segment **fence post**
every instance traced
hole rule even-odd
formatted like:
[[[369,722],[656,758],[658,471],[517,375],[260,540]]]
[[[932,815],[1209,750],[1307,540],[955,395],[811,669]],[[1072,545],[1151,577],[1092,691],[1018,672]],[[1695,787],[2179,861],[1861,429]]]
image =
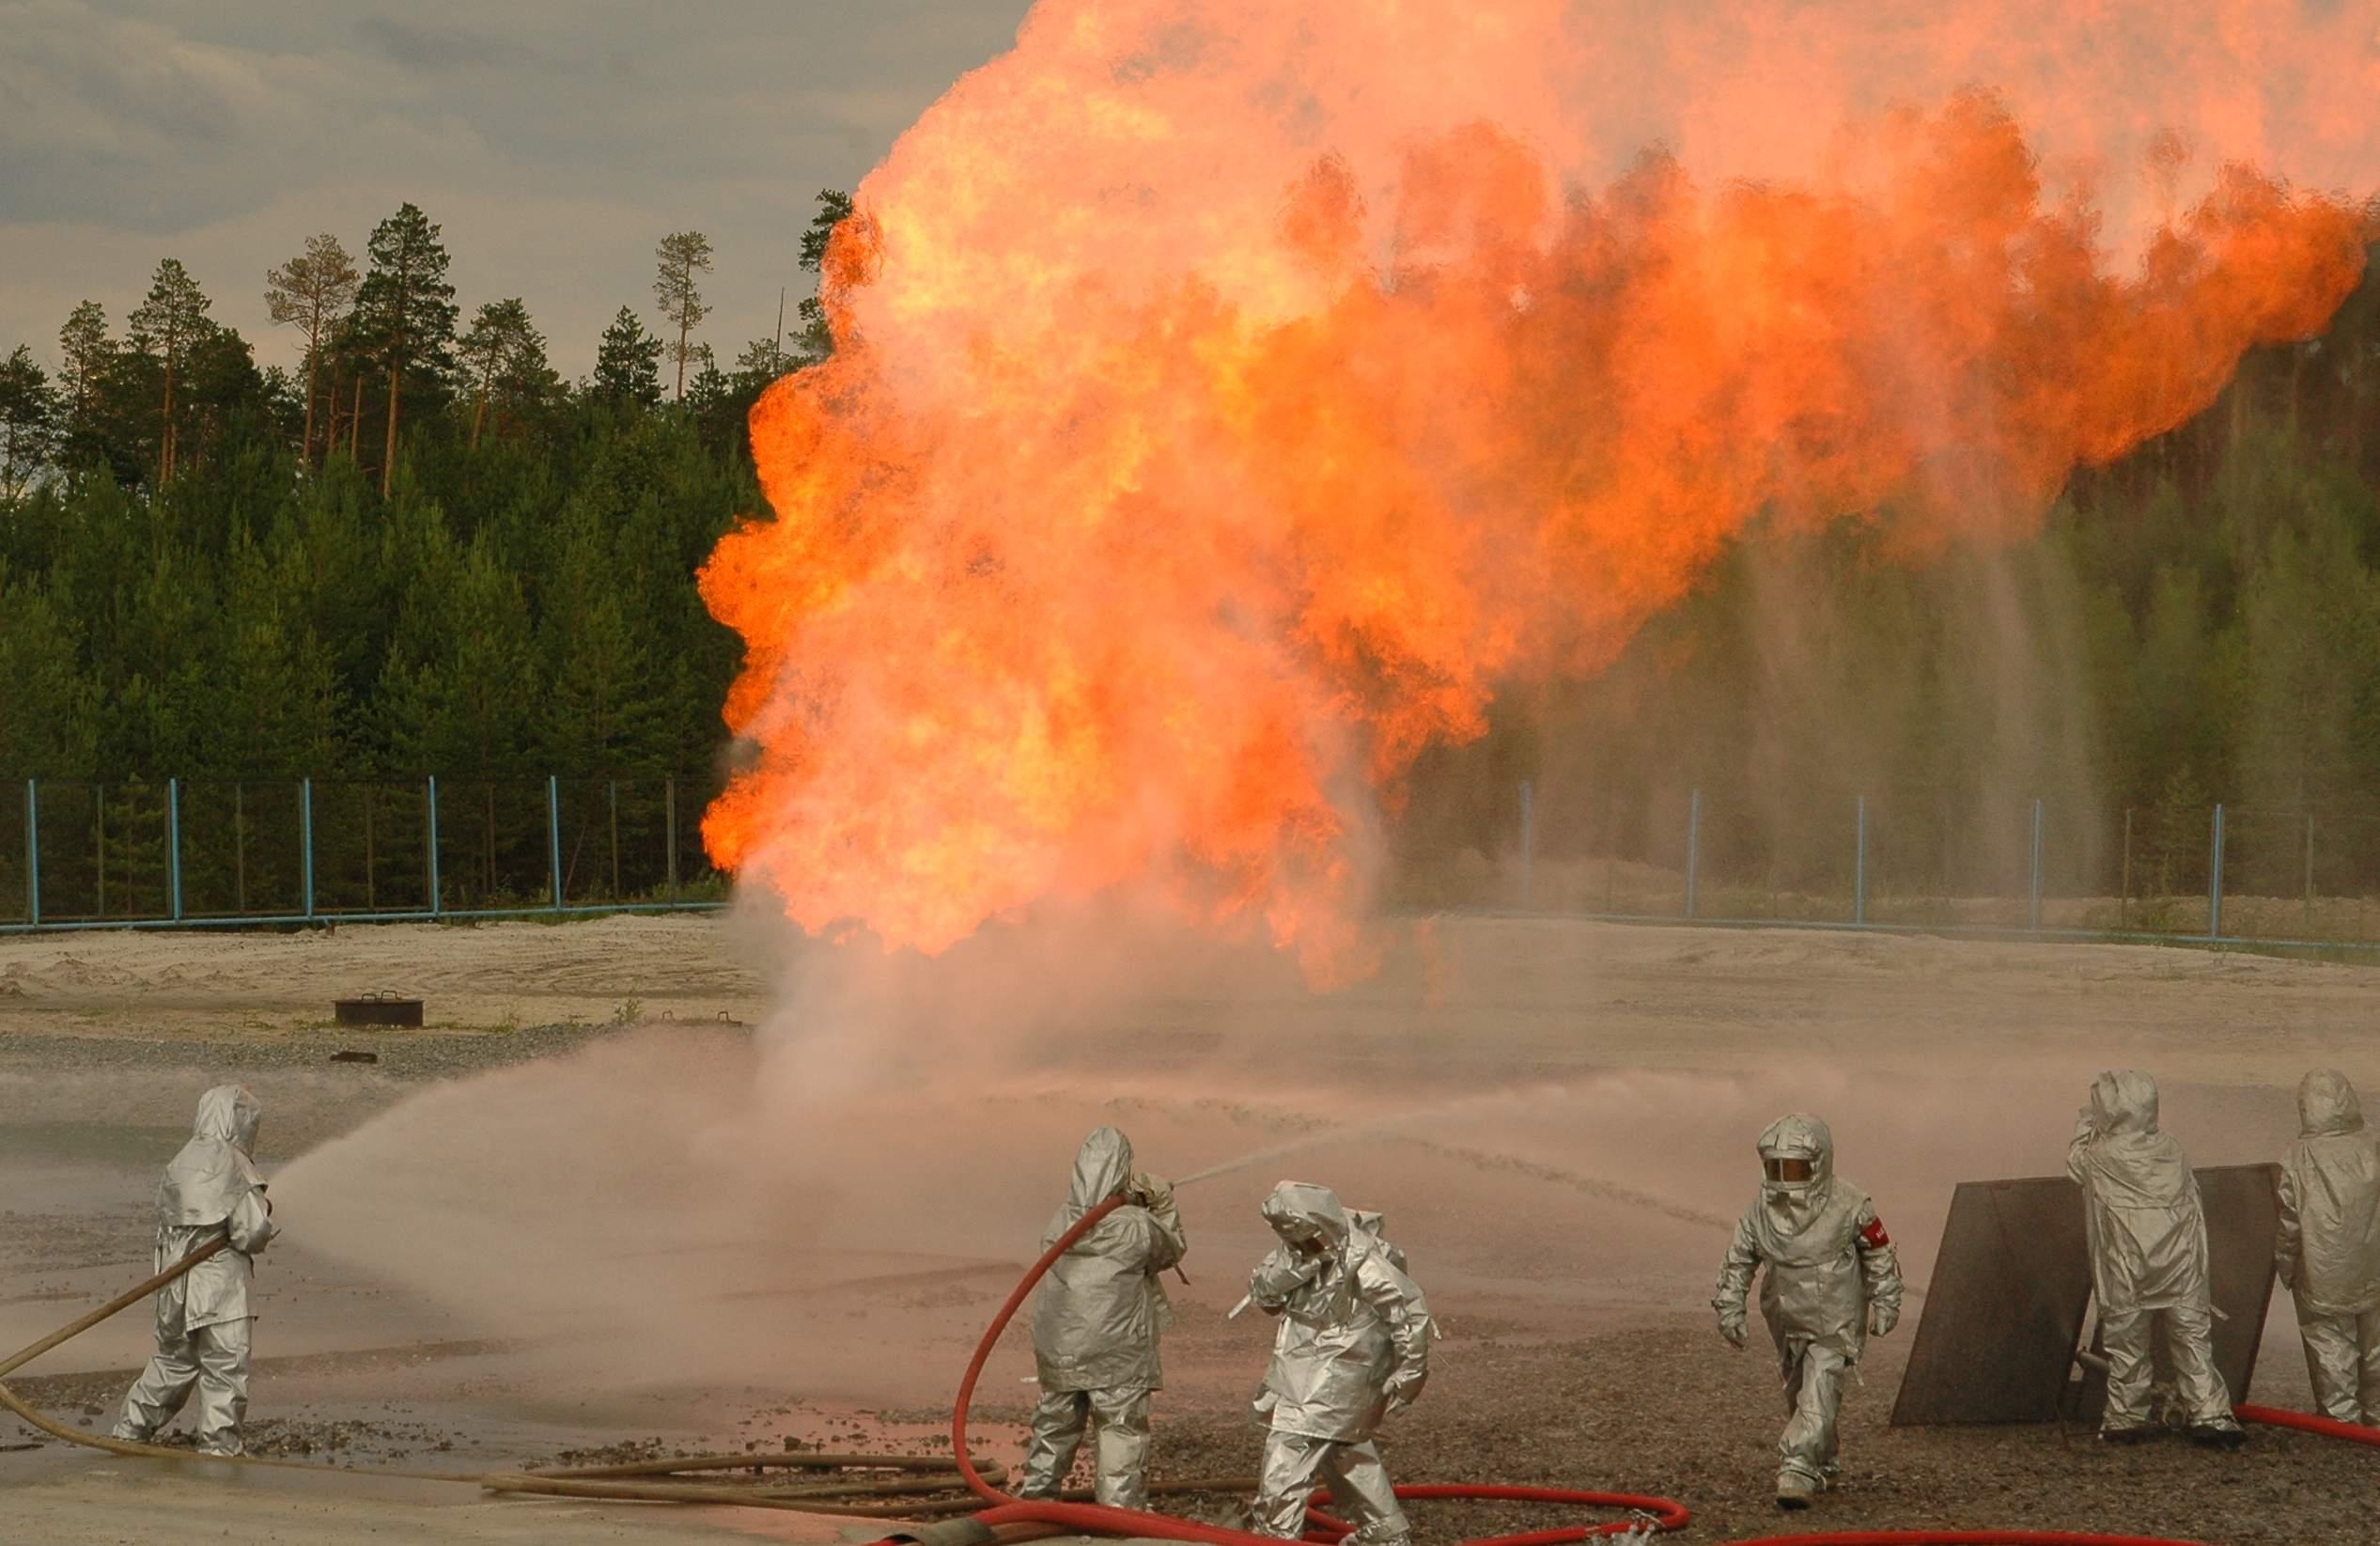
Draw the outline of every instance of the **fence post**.
[[[247,912],[244,881],[244,789],[242,783],[236,781],[234,786],[235,801],[235,910],[243,914]]]
[[[2210,914],[2209,937],[2219,938],[2221,934],[2222,873],[2224,859],[2224,805],[2218,802],[2214,806],[2212,821],[2212,843],[2209,891]]]
[[[664,778],[666,867],[666,899],[672,907],[677,904],[677,810],[674,774]]]
[[[612,900],[622,900],[618,827],[618,793],[616,777],[607,781],[611,859]]]
[[[183,907],[179,841],[179,778],[168,778],[168,889],[171,919],[178,922],[183,918]]]
[[[1523,780],[1519,785],[1520,820],[1520,904],[1525,911],[1533,906],[1533,844],[1534,838],[1533,792],[1531,781]]]
[[[2309,811],[2305,820],[2304,912],[2306,934],[2312,938],[2314,928],[2313,898],[2314,894],[2314,818]]]
[[[426,790],[427,816],[426,847],[427,874],[428,890],[428,910],[434,917],[442,911],[442,886],[439,870],[438,842],[438,795],[436,775],[428,775]]]
[[[40,922],[40,906],[38,827],[39,809],[38,799],[38,779],[27,778],[25,788],[25,801],[28,923],[37,927]]]
[[[1854,924],[1864,925],[1866,921],[1865,890],[1865,865],[1867,850],[1867,828],[1864,795],[1856,796],[1855,904]]]
[[[1685,882],[1685,917],[1690,920],[1698,917],[1698,901],[1697,893],[1701,798],[1698,787],[1690,792],[1687,859]]]
[[[2120,907],[2120,928],[2129,930],[2129,908],[2131,879],[2134,811],[2128,804],[2123,811],[2123,841]]]
[[[310,776],[301,781],[300,801],[303,895],[303,915],[310,920],[316,914],[312,782]]]
[[[107,915],[106,901],[107,866],[105,834],[105,784],[94,785],[96,867],[96,908],[99,918],[104,919]]]
[[[2036,797],[2031,804],[2029,922],[2029,930],[2038,932],[2042,926],[2042,872],[2044,809],[2042,800]]]
[[[550,773],[548,783],[550,857],[553,911],[560,912],[563,907],[563,885],[559,839],[558,776]]]

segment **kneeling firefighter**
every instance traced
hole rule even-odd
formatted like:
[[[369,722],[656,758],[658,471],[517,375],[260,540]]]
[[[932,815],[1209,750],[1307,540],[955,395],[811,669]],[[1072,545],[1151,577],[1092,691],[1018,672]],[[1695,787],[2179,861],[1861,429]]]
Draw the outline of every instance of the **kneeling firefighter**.
[[[1282,1241],[1252,1273],[1250,1298],[1257,1307],[1279,1319],[1275,1348],[1254,1411],[1268,1427],[1252,1523],[1259,1533],[1290,1540],[1305,1532],[1307,1499],[1319,1479],[1358,1528],[1352,1539],[1363,1546],[1408,1546],[1412,1537],[1375,1441],[1380,1421],[1416,1400],[1425,1381],[1432,1323],[1426,1300],[1380,1235],[1377,1214],[1363,1215],[1359,1228],[1330,1188],[1283,1180],[1262,1204],[1262,1215]]]
[[[1185,1256],[1186,1240],[1168,1182],[1132,1171],[1132,1149],[1124,1133],[1103,1126],[1087,1136],[1077,1156],[1069,1194],[1042,1238],[1045,1251],[1089,1210],[1122,1192],[1128,1199],[1076,1242],[1051,1266],[1037,1297],[1033,1326],[1040,1395],[1031,1420],[1031,1434],[1019,1496],[1054,1499],[1073,1464],[1086,1428],[1096,1424],[1096,1493],[1100,1505],[1144,1509],[1152,1393],[1161,1386],[1159,1341],[1172,1316],[1159,1275]]]
[[[1843,1376],[1861,1358],[1867,1335],[1886,1335],[1899,1320],[1904,1287],[1894,1247],[1866,1194],[1834,1175],[1830,1131],[1819,1117],[1793,1114],[1769,1126],[1757,1142],[1765,1177],[1760,1195],[1739,1222],[1725,1257],[1712,1303],[1722,1336],[1740,1352],[1748,1344],[1746,1304],[1753,1274],[1765,1267],[1760,1306],[1778,1350],[1789,1421],[1780,1440],[1776,1502],[1784,1508],[1802,1508],[1837,1480],[1838,1418]]]
[[[203,1454],[241,1455],[251,1352],[253,1257],[276,1235],[264,1183],[251,1160],[262,1113],[251,1092],[236,1085],[208,1089],[199,1101],[194,1134],[169,1163],[158,1189],[154,1261],[161,1273],[213,1241],[226,1240],[228,1246],[157,1292],[155,1326],[157,1351],[128,1395],[113,1437],[147,1443],[197,1393],[197,1442]]]

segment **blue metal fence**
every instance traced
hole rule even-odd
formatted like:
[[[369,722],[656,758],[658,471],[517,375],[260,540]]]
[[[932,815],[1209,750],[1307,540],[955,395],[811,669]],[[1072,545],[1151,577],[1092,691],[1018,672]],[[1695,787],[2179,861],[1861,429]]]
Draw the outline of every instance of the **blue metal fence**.
[[[20,800],[0,801],[0,933],[100,928],[189,928],[703,910],[723,906],[727,882],[708,863],[692,819],[718,787],[711,778],[579,779],[550,775],[538,785],[501,780],[342,781],[288,780],[98,782],[25,779]]]
[[[2333,952],[2380,952],[2380,813],[2275,811],[2228,805],[2083,810],[2035,798],[1983,809],[1850,795],[1835,815],[1786,802],[1753,811],[1717,804],[1702,790],[1634,791],[1625,811],[1615,800],[1599,819],[1563,824],[1542,791],[1522,785],[1514,882],[1448,881],[1434,889],[1406,882],[1405,904],[1503,907],[1615,920],[2253,946]]]

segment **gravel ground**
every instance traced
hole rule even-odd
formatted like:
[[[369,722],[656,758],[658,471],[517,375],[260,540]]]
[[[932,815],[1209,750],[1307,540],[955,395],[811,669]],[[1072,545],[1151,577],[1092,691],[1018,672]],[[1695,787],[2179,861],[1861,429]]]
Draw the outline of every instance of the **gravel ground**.
[[[1383,1448],[1400,1481],[1532,1483],[1670,1495],[1695,1512],[1687,1542],[1932,1525],[2162,1533],[2213,1546],[2380,1546],[2369,1451],[2306,1435],[2257,1429],[2242,1454],[2208,1454],[2176,1442],[2117,1450],[2055,1429],[1891,1430],[1885,1421],[1915,1324],[1878,1345],[1846,1401],[1844,1485],[1806,1516],[1781,1516],[1768,1497],[1782,1412],[1769,1359],[1729,1352],[1674,1269],[1680,1252],[1703,1285],[1721,1241],[1705,1238],[1749,1188],[1733,1147],[1654,1166],[1627,1151],[1658,1141],[1628,1132],[1565,1156],[1548,1135],[1491,1129],[1567,1120],[1562,1105],[1477,1113],[1467,1134],[1298,1160],[1397,1198],[1402,1232],[1450,1325],[1423,1403],[1392,1426]],[[2056,950],[1663,930],[1567,931],[1467,925],[1480,967],[1420,1031],[1383,989],[1324,1006],[1310,1034],[1365,1079],[1404,1080],[1406,1057],[1444,1078],[1446,1048],[1479,1063],[1478,1082],[1676,1067],[1738,1079],[1783,1026],[1811,1044],[1874,1046],[1911,1081],[1961,1052],[2030,1071],[2054,1058],[2059,1075],[2124,1055],[2201,1084],[2191,1148],[2203,1163],[2265,1152],[2209,1153],[2228,1107],[2203,1090],[2239,1087],[2238,1144],[2256,1145],[2304,1065],[2355,1059],[2380,998],[2380,975],[2113,949]],[[619,1028],[582,1023],[519,1030],[243,1030],[236,1005],[194,1009],[190,1023],[0,1032],[0,1280],[47,1320],[65,1320],[146,1247],[136,1186],[54,1188],[45,1177],[152,1165],[186,1133],[191,1095],[215,1077],[249,1081],[266,1101],[275,1161],[343,1133],[432,1084],[588,1050]],[[803,1389],[622,1390],[572,1432],[503,1345],[428,1336],[414,1345],[260,1360],[252,1435],[258,1451],[357,1465],[591,1464],[690,1453],[817,1447],[933,1453],[946,1414],[931,1405],[853,1411]],[[1197,1315],[1168,1342],[1170,1386],[1159,1402],[1158,1478],[1249,1476],[1262,1443],[1244,1408],[1261,1365],[1247,1324],[1220,1321],[1242,1241],[1198,1274]],[[1894,1107],[1895,1087],[1826,1086],[1867,1146],[1855,1173],[1876,1192],[1937,1209],[1948,1177],[2009,1173],[2000,1144],[1962,1148],[1959,1107]],[[867,1335],[988,1316],[1006,1288],[972,1240],[951,1258],[851,1269],[894,1287],[868,1290]],[[1575,1521],[1575,1514],[1523,1506],[1425,1504],[1413,1510],[1422,1546]],[[15,1388],[70,1420],[102,1427],[128,1370],[23,1379]],[[984,1451],[1014,1463],[1022,1413],[1009,1368],[975,1429]],[[1177,1151],[1210,1116],[1175,1101],[1119,1114]],[[1187,1055],[1169,1018],[1134,1027],[1130,1069]],[[932,1132],[909,1132],[902,1163],[932,1178],[954,1173]],[[964,1207],[1004,1209],[1003,1156],[967,1178]],[[1921,1170],[1885,1143],[1888,1128],[1938,1150]],[[1239,1147],[1271,1141],[1265,1107],[1227,1134]],[[1237,1499],[1175,1504],[1210,1519],[1237,1520]],[[692,927],[654,935],[652,948],[684,951],[702,937]],[[581,956],[601,936],[538,930]],[[1522,1139],[1552,1158],[1524,1163],[1501,1151]],[[577,1372],[599,1396],[606,1367],[594,1356]],[[23,995],[31,1005],[65,970],[54,964]],[[492,929],[463,943],[529,948]],[[376,1053],[376,1063],[332,1063],[348,1049]],[[1235,1102],[1250,1092],[1226,1081],[1208,1093]],[[932,1367],[964,1358],[932,1340]],[[398,1340],[382,1322],[354,1341]],[[2112,1031],[2072,1031],[2103,1011]]]

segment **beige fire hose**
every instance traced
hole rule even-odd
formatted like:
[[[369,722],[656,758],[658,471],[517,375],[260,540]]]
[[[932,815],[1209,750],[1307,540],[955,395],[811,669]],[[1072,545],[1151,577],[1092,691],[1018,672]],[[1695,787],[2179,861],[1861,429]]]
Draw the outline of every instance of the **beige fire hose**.
[[[955,1458],[784,1451],[674,1458],[607,1466],[517,1473],[472,1474],[371,1468],[374,1476],[478,1486],[492,1492],[748,1507],[849,1517],[920,1520],[975,1512],[982,1505],[965,1491]],[[0,1405],[30,1426],[65,1442],[119,1456],[169,1459],[320,1472],[350,1469],[324,1463],[249,1456],[222,1457],[82,1431],[46,1416],[0,1382]],[[228,1245],[217,1240],[50,1335],[0,1361],[2,1377],[160,1290]],[[639,1477],[726,1471],[869,1472],[791,1486],[745,1487],[635,1480]],[[1174,1483],[1159,1490],[1188,1491],[1243,1486],[1234,1483]],[[1051,1532],[1033,1529],[1003,1533],[1002,1540],[1022,1540]],[[976,1461],[987,1475],[1006,1473],[995,1462]]]

